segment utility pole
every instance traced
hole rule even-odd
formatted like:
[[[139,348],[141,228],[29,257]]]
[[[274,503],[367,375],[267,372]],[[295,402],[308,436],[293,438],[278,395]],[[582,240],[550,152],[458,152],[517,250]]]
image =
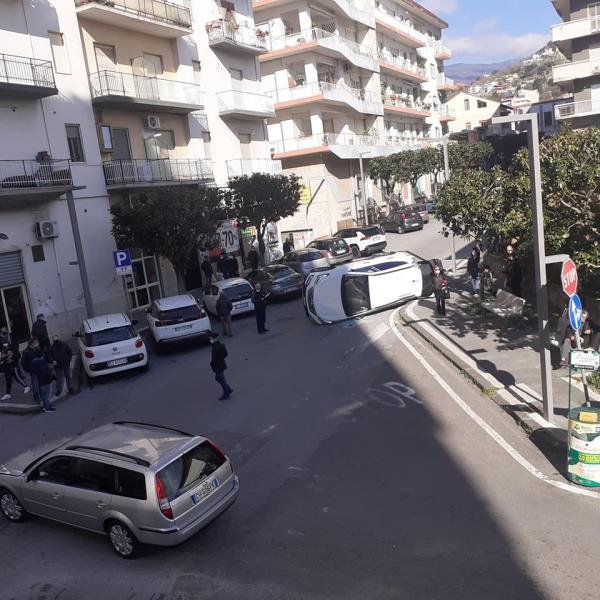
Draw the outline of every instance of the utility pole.
[[[442,139],[443,149],[444,169],[445,179],[446,183],[449,180],[450,176],[449,158],[448,147],[449,134],[445,134]],[[453,275],[456,276],[457,265],[456,264],[455,236],[453,232],[452,237],[452,265]]]
[[[363,207],[364,214],[365,220],[365,225],[369,225],[368,209],[367,205],[366,196],[365,183],[363,163],[363,154],[369,154],[369,150],[365,152],[357,152],[359,159],[359,163],[361,183],[361,203]]]
[[[536,295],[541,376],[544,418],[551,423],[554,419],[553,392],[551,369],[550,350],[547,341],[548,315],[548,298],[546,269],[547,261],[545,251],[541,177],[538,118],[536,113],[492,118],[492,124],[515,123],[524,123],[527,127],[533,223]]]

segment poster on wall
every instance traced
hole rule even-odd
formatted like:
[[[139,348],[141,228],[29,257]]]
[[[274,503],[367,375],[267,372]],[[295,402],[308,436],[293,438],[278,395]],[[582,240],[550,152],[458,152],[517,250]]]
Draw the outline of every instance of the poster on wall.
[[[265,235],[266,257],[269,264],[284,256],[281,247],[280,249],[278,228],[276,223],[268,223],[266,228]]]
[[[307,205],[309,204],[311,199],[311,195],[310,186],[307,184],[302,184],[300,187],[300,204],[303,205]]]
[[[219,238],[221,250],[222,249],[228,254],[237,252],[239,249],[239,238],[238,225],[236,220],[232,219],[221,222],[217,230],[217,234]]]

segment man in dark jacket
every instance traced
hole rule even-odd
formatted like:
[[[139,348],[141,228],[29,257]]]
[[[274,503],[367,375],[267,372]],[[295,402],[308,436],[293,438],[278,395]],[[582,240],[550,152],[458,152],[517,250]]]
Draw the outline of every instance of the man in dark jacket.
[[[221,322],[224,336],[232,337],[231,324],[231,314],[233,307],[231,300],[226,295],[224,291],[221,291],[216,303],[216,307],[217,315]]]
[[[248,252],[247,256],[247,260],[249,265],[252,270],[256,270],[259,266],[260,258],[258,251],[254,248],[253,248]]]
[[[230,275],[229,274],[229,267],[226,253],[223,250],[222,252],[217,260],[217,271],[222,274],[223,279],[228,279]]]
[[[7,344],[9,348],[12,352],[15,363],[15,369],[17,376],[21,379],[25,379],[20,363],[21,356],[18,339],[16,333],[13,331],[9,332],[7,326],[0,327],[0,346]]]
[[[210,342],[212,346],[211,362],[210,365],[215,375],[215,380],[221,385],[223,393],[219,400],[225,400],[229,398],[233,391],[226,381],[224,373],[227,367],[225,359],[228,355],[225,345],[219,341],[218,335],[213,333],[210,338]]]
[[[519,261],[513,254],[507,254],[505,267],[506,281],[506,286],[509,291],[516,296],[521,296],[521,291],[522,273]]]
[[[56,396],[61,395],[64,388],[65,379],[69,393],[73,392],[71,376],[71,364],[72,352],[70,347],[65,343],[61,341],[58,335],[52,336],[52,345],[49,352],[55,369],[56,380],[55,393]]]
[[[471,251],[468,261],[467,266],[467,271],[471,279],[472,294],[475,295],[477,294],[479,287],[479,277],[480,273],[479,270],[480,254],[477,248],[475,246]]]
[[[239,277],[239,267],[237,259],[233,254],[227,259],[228,274],[230,278]]]
[[[445,303],[448,292],[448,283],[447,278],[441,266],[434,263],[433,272],[431,276],[434,293],[436,300],[436,305],[437,313],[441,315],[446,315],[445,307]]]
[[[51,393],[52,383],[54,376],[52,368],[46,356],[38,356],[32,360],[31,366],[33,374],[35,374],[39,384],[39,391],[42,404],[42,412],[52,412],[56,410],[55,408],[51,406],[49,401]]]
[[[36,402],[40,402],[40,395],[39,384],[37,376],[33,370],[33,361],[37,358],[41,357],[43,353],[40,348],[38,340],[32,337],[28,342],[27,348],[23,351],[21,359],[21,365],[24,371],[29,375],[34,399]]]
[[[201,270],[204,275],[205,279],[205,290],[207,290],[212,282],[213,274],[213,268],[207,255],[203,260],[201,264]]]
[[[266,319],[266,301],[268,294],[263,289],[261,284],[257,282],[252,293],[252,301],[254,305],[258,334],[264,334],[269,330],[265,328]]]
[[[44,315],[41,313],[36,316],[36,320],[32,327],[31,332],[31,336],[37,339],[42,350],[45,351],[49,348],[50,344],[46,323],[44,319]]]

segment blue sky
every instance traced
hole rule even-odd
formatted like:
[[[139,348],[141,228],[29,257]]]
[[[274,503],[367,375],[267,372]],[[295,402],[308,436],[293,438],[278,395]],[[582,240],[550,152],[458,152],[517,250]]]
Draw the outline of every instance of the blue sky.
[[[527,56],[549,41],[549,26],[561,21],[549,0],[419,0],[421,4],[445,19],[449,23],[449,27],[444,33],[445,43],[453,49],[453,57],[452,62],[486,63]]]

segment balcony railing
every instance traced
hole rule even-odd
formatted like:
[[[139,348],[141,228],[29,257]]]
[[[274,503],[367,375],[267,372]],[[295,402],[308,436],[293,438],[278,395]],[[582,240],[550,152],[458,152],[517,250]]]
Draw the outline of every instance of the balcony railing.
[[[551,27],[551,36],[552,42],[557,43],[563,41],[571,40],[596,34],[600,32],[600,16],[594,16],[561,23]]]
[[[425,69],[407,60],[400,56],[395,56],[386,50],[379,50],[378,55],[380,59],[387,64],[394,66],[411,73],[422,79],[427,79],[427,75]]]
[[[455,117],[455,111],[446,105],[442,105],[438,107],[434,107],[434,112],[441,118],[447,118],[454,119]]]
[[[0,160],[0,190],[36,188],[54,186],[69,186],[73,185],[70,160],[47,160],[43,161],[27,160]]]
[[[427,35],[418,30],[409,22],[394,16],[388,13],[380,6],[375,9],[375,17],[383,23],[401,31],[414,40],[420,42],[423,47],[427,42]]]
[[[206,29],[208,36],[209,44],[214,44],[227,41],[240,46],[245,46],[260,51],[266,51],[267,47],[266,39],[268,34],[259,29],[241,25],[231,20],[220,19],[206,23]]]
[[[600,75],[600,59],[596,58],[591,58],[582,60],[565,62],[565,63],[553,66],[553,79],[555,83],[585,78]]]
[[[52,65],[51,61],[40,60],[32,58],[4,54],[0,54],[0,84],[10,84],[22,86],[31,86],[55,90],[56,87]]]
[[[432,112],[429,106],[424,104],[420,99],[416,100],[414,98],[399,94],[385,94],[383,97],[384,106],[390,106],[407,109],[408,110],[417,111],[428,114],[416,115],[417,116],[427,116]]]
[[[585,101],[581,101],[563,104],[555,106],[555,116],[557,120],[567,119],[584,116],[600,114],[600,100],[589,100]]]
[[[137,184],[150,185],[154,183],[165,182],[184,183],[212,181],[214,179],[212,165],[210,161],[202,159],[131,159],[111,161],[103,163],[104,175],[107,186],[133,186]]]
[[[438,88],[444,87],[448,87],[449,88],[454,87],[455,83],[453,79],[445,75],[442,75],[437,78],[437,84]]]
[[[127,13],[132,15],[182,27],[191,28],[192,24],[190,5],[190,0],[181,0],[180,3],[171,2],[164,0],[75,0],[75,5],[78,7],[89,5],[97,5],[106,7]]]
[[[253,158],[249,159],[235,159],[226,161],[228,178],[241,176],[244,175],[250,175],[254,173],[263,173],[275,175],[282,173],[282,165],[281,161],[268,158]]]
[[[275,113],[273,100],[271,96],[267,94],[258,93],[234,89],[220,92],[217,94],[219,111],[222,116],[229,114],[233,116],[254,116],[264,118],[274,117]]]
[[[199,85],[191,83],[155,77],[150,77],[112,71],[101,71],[90,76],[93,99],[97,99],[109,96],[114,96],[142,101],[154,101],[158,103],[171,103],[201,107],[203,102],[203,96]]]
[[[452,55],[450,48],[446,46],[439,41],[435,41],[433,48],[434,46],[435,55],[438,56],[442,56],[450,58]]]

